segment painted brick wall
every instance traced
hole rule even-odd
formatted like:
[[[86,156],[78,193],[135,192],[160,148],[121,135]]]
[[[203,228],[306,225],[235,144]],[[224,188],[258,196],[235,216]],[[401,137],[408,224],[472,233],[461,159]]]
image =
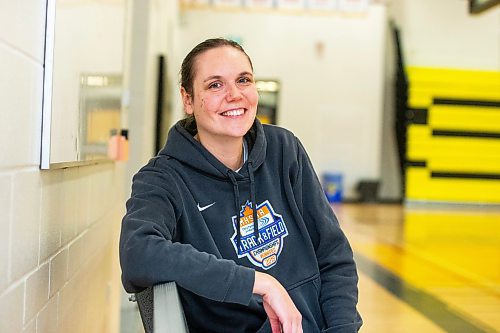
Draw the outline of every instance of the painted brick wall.
[[[40,149],[43,61],[45,1],[30,0],[2,1],[0,3],[0,332],[12,333],[21,332],[118,332],[120,284],[117,250],[118,235],[123,208],[124,165],[108,164],[47,171],[39,171],[39,153]]]

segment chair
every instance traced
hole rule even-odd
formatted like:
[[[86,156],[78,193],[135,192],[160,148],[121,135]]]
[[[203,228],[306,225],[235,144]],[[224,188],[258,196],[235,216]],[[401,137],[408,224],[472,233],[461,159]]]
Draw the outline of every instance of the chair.
[[[132,295],[129,299],[137,302],[142,322],[146,333],[188,333],[188,330],[184,315],[183,309],[179,297],[176,284],[173,282],[168,282],[150,287],[139,293]]]

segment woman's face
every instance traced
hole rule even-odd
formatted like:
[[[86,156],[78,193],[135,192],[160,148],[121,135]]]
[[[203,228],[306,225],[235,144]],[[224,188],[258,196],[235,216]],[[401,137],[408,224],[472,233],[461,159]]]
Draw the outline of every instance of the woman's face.
[[[194,63],[193,96],[188,95],[185,90],[181,89],[183,101],[186,113],[195,116],[200,140],[216,140],[234,138],[242,138],[251,127],[255,119],[258,101],[258,95],[253,76],[253,72],[250,64],[244,53],[230,46],[224,46],[208,50],[198,55]]]

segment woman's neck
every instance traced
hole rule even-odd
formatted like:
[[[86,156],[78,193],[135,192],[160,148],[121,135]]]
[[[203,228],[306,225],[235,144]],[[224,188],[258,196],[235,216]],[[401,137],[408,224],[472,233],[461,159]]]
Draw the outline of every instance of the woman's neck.
[[[214,138],[208,138],[198,133],[195,135],[195,139],[199,141],[203,146],[223,164],[230,169],[234,171],[239,169],[243,164],[243,138],[233,138],[221,137],[220,139]]]

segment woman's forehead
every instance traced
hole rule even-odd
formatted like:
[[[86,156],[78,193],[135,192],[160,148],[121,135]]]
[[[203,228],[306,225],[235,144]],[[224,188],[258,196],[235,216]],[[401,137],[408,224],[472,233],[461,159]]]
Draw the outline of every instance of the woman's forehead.
[[[244,72],[251,73],[253,72],[249,61],[246,55],[236,48],[228,46],[223,46],[205,51],[198,56],[195,63],[195,77],[203,79],[203,77],[214,76],[237,75]]]

